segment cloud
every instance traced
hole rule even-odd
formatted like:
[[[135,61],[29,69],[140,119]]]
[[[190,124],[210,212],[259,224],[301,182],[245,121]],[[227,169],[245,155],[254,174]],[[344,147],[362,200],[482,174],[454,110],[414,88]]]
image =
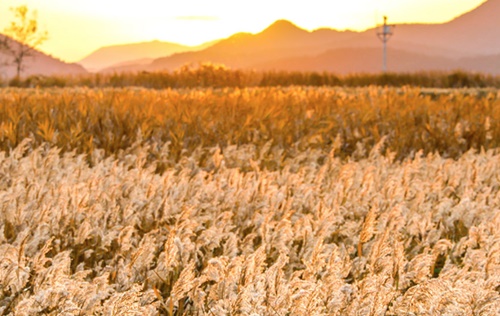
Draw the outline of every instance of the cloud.
[[[178,20],[197,21],[215,21],[220,19],[219,17],[213,16],[178,16],[174,19]]]

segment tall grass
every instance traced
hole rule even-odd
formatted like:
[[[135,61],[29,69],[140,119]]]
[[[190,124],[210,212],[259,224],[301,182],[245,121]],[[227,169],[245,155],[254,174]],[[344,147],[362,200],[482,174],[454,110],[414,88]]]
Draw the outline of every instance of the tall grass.
[[[339,157],[360,159],[367,156],[376,144],[384,140],[381,150],[394,152],[398,159],[409,157],[420,151],[427,153],[437,152],[446,157],[456,158],[471,149],[477,150],[495,148],[500,145],[499,109],[500,99],[496,90],[478,92],[474,90],[423,90],[419,88],[324,88],[292,87],[288,88],[243,88],[172,90],[147,90],[138,88],[116,89],[3,89],[0,94],[0,149],[6,151],[13,149],[26,137],[32,138],[35,146],[46,142],[66,151],[91,154],[94,149],[103,149],[107,157],[137,144],[149,146],[148,160],[170,167],[182,158],[198,150],[207,155],[207,149],[217,146],[223,151],[233,145],[254,145],[257,151],[269,146],[266,167],[277,168],[282,160],[308,149],[334,150]]]
[[[428,72],[372,74],[364,73],[344,75],[326,72],[299,72],[277,71],[231,70],[221,65],[207,64],[194,65],[186,65],[174,71],[119,73],[101,73],[76,76],[33,76],[22,79],[17,78],[3,84],[15,87],[83,87],[124,87],[137,86],[156,89],[175,88],[213,88],[236,87],[241,88],[250,87],[289,86],[299,85],[316,86],[335,86],[354,87],[374,85],[390,86],[395,87],[411,86],[435,88],[478,88],[493,87],[500,88],[500,77],[486,74],[465,72],[459,70],[451,72]]]
[[[285,162],[282,171],[267,171],[259,169],[260,159],[252,161],[252,171],[242,172],[248,151],[243,145],[224,155],[215,149],[209,159],[216,169],[206,170],[200,164],[200,158],[193,154],[160,175],[144,164],[148,152],[141,147],[107,160],[99,149],[93,152],[95,165],[91,168],[82,156],[60,153],[57,148],[34,147],[28,138],[8,156],[0,154],[0,313],[20,315],[158,315],[427,315],[496,315],[500,309],[500,250],[499,246],[500,204],[498,168],[500,156],[491,151],[481,154],[467,153],[455,161],[432,155],[399,162],[374,151],[369,159],[346,162],[330,154],[318,165],[323,153],[318,150],[307,151]]]
[[[410,88],[355,88],[270,87],[264,88],[185,89],[160,91],[132,88],[3,89],[0,95],[0,315],[420,315],[498,315],[500,311],[500,211],[499,96],[497,90],[445,90]]]

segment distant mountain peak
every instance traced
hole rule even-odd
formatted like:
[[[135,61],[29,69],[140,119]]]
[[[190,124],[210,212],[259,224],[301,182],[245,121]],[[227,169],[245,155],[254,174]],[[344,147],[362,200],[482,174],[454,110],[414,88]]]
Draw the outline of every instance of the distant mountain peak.
[[[170,42],[164,42],[156,39],[149,41],[125,44],[121,44],[101,47],[86,57],[82,59],[79,63],[89,70],[93,71],[97,71],[117,65],[126,65],[137,61],[150,60],[167,56],[177,53],[200,50],[212,45],[212,42],[193,47]]]
[[[300,28],[291,22],[287,20],[278,20],[276,21],[261,32],[261,34],[276,35],[280,36],[282,35],[286,35],[296,33],[302,33],[306,32],[306,31]]]
[[[353,72],[380,72],[382,56],[381,45],[373,29],[360,32],[323,29],[313,31],[305,30],[286,20],[278,20],[257,34],[249,33],[239,33],[224,39],[203,50],[178,53],[157,59],[149,64],[127,65],[106,70],[110,72],[134,71],[145,70],[149,71],[164,70],[172,71],[186,64],[209,62],[225,65],[234,69],[303,71],[333,71],[341,74]],[[478,71],[496,75],[500,73],[500,38],[497,33],[500,28],[500,0],[488,0],[475,9],[450,22],[438,24],[403,24],[398,26],[395,37],[390,41],[389,64],[390,70],[402,72],[436,70],[442,71],[460,69],[471,71]]]
[[[51,76],[52,75],[79,75],[88,73],[82,66],[74,63],[66,63],[59,59],[35,49],[32,55],[27,57],[24,61],[25,70],[20,74],[24,77],[35,75]],[[0,51],[0,59],[4,64],[0,69],[0,77],[4,77],[1,79],[8,79],[13,78],[16,74],[16,65],[11,62],[13,57],[4,51]],[[0,34],[0,43],[6,39],[6,35]],[[19,45],[24,46],[24,44],[18,42]]]
[[[478,23],[483,24],[484,22],[489,23],[493,23],[498,26],[498,21],[497,17],[500,10],[500,0],[487,0],[475,8],[459,16],[451,21],[454,22],[464,20],[477,20],[472,23]]]
[[[285,19],[279,19],[272,23],[268,28],[288,28],[295,29],[300,28],[293,23],[292,22]]]

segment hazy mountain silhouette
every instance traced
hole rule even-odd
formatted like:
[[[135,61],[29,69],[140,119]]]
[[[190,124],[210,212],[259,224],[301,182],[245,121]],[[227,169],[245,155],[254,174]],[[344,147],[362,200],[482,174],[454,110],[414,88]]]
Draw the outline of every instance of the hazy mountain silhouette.
[[[187,46],[174,43],[158,41],[155,41],[117,45],[113,45],[100,48],[78,62],[80,64],[90,71],[97,71],[110,66],[120,66],[124,63],[127,64],[131,64],[135,61],[143,61],[146,59],[153,59],[168,56],[177,53],[189,51],[196,51],[201,50],[212,45],[217,41],[210,42],[197,46]]]
[[[150,64],[131,64],[106,69],[106,71],[140,71],[174,70],[187,63],[193,64],[204,62],[222,63],[232,68],[278,70],[329,71],[341,73],[358,72],[379,72],[381,67],[382,45],[376,35],[376,29],[371,29],[363,32],[339,31],[328,29],[321,29],[310,32],[299,28],[290,22],[279,20],[258,34],[240,33],[234,35],[200,51],[179,53],[153,60]],[[475,9],[449,22],[441,24],[405,24],[396,26],[394,35],[389,42],[389,71],[445,70],[462,69],[500,74],[500,37],[497,32],[500,28],[500,0],[489,0]]]
[[[500,54],[495,54],[493,55],[488,55],[479,57],[469,58],[463,58],[458,61],[459,64],[462,65],[461,69],[472,71],[477,71],[487,73],[496,74],[500,74]]]
[[[366,72],[371,73],[380,72],[380,66],[382,58],[382,51],[378,48],[341,48],[334,49],[313,57],[295,57],[276,60],[261,64],[256,65],[255,69],[262,70],[286,69],[290,71],[328,71],[342,74]],[[400,72],[407,72],[414,71],[417,67],[421,70],[442,70],[453,69],[455,64],[452,60],[442,57],[429,56],[417,53],[394,49],[388,49],[389,66],[391,71]]]
[[[80,65],[73,63],[66,63],[58,59],[36,50],[32,56],[26,58],[24,66],[24,70],[21,74],[22,76],[39,75],[69,75],[84,74],[88,72]],[[13,57],[0,50],[0,73],[0,77],[5,78],[13,78],[16,74],[16,68],[12,61],[13,61]],[[0,34],[0,41],[4,39],[5,35]]]
[[[321,29],[311,32],[300,29],[289,21],[279,20],[274,23],[264,30],[256,35],[248,33],[237,33],[201,51],[179,53],[166,57],[156,59],[149,65],[129,65],[122,67],[112,67],[105,70],[107,72],[114,72],[148,70],[173,70],[187,63],[209,62],[220,63],[236,68],[251,68],[256,64],[281,58],[286,58],[301,55],[313,56],[322,53],[329,47],[328,42],[338,39],[346,39],[357,33],[350,31],[339,32],[341,31]]]
[[[448,51],[447,56],[456,58],[477,55],[488,55],[500,53],[500,38],[499,34],[500,26],[500,0],[488,0],[475,9],[456,18],[448,23],[431,25],[423,25],[419,24],[409,25],[398,25],[395,30],[395,37],[390,40],[396,43],[404,40],[420,45],[425,45],[443,49],[443,51]]]

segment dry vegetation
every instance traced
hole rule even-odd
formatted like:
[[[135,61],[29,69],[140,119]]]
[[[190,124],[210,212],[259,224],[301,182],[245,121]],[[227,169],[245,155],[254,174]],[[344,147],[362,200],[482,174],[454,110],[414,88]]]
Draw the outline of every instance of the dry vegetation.
[[[0,314],[25,315],[500,315],[500,166],[498,114],[499,97],[495,90],[480,96],[470,91],[444,91],[428,93],[419,89],[312,89],[295,87],[287,89],[152,91],[136,89],[124,90],[4,90],[0,96],[1,151],[0,161]]]
[[[0,95],[0,150],[9,151],[27,137],[33,138],[35,147],[46,142],[66,151],[75,150],[79,153],[90,153],[95,149],[103,149],[107,155],[115,154],[137,143],[149,146],[147,159],[165,167],[172,167],[184,156],[190,156],[193,151],[200,150],[207,154],[207,148],[251,144],[260,149],[271,145],[272,150],[265,158],[265,167],[275,169],[281,167],[281,160],[309,149],[331,150],[335,143],[341,143],[336,152],[337,157],[365,158],[374,145],[385,139],[384,148],[394,152],[400,160],[422,149],[425,154],[437,151],[443,156],[456,158],[470,149],[497,148],[500,144],[500,93],[493,89],[479,91],[472,89],[455,90],[407,88],[400,89],[375,87],[365,88],[328,88],[294,87],[284,88],[268,87],[264,88],[244,88],[165,90],[150,90],[139,88],[115,89],[4,89]],[[163,149],[168,143],[168,156]]]
[[[159,89],[172,88],[186,88],[257,87],[304,85],[309,86],[335,86],[354,87],[374,85],[400,87],[407,86],[441,88],[478,88],[493,87],[500,88],[500,76],[460,71],[446,72],[387,73],[377,74],[362,73],[358,74],[340,75],[329,72],[299,72],[277,71],[257,71],[226,68],[226,66],[209,63],[187,64],[173,71],[117,73],[100,73],[75,76],[32,76],[25,78],[15,78],[7,82],[0,82],[1,86],[30,87],[75,87],[79,86],[92,87],[125,87],[136,86]]]

